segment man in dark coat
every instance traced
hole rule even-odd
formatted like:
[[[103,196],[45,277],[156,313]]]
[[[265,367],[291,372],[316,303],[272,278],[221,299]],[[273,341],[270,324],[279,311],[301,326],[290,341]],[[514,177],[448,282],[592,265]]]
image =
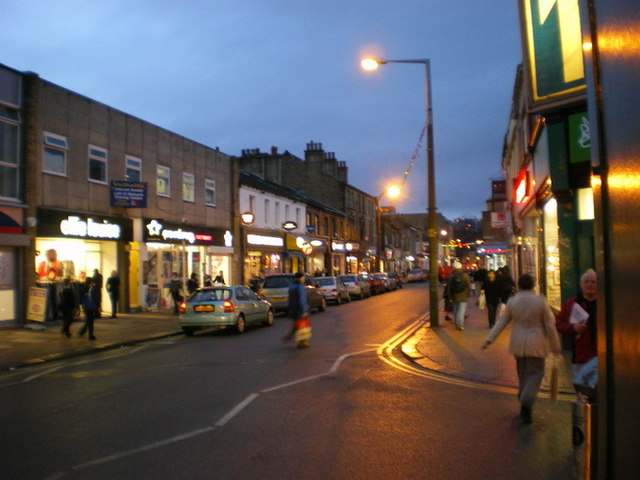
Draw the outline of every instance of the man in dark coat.
[[[96,291],[97,299],[97,304],[96,317],[99,318],[101,317],[102,308],[101,303],[102,299],[103,277],[97,268],[94,269],[94,273],[92,278],[94,287]]]
[[[113,270],[110,277],[107,280],[106,284],[106,288],[109,294],[111,302],[111,318],[117,318],[117,308],[119,297],[120,280],[117,271]]]
[[[94,321],[98,308],[98,299],[97,286],[93,284],[93,278],[87,278],[87,284],[89,288],[82,300],[82,305],[85,315],[85,323],[79,332],[79,336],[83,336],[87,330],[89,334],[89,340],[96,340],[94,333]]]
[[[292,330],[284,339],[289,340],[293,337],[296,331],[296,320],[309,315],[309,306],[307,294],[305,287],[305,275],[302,273],[295,273],[295,283],[289,288],[288,297],[289,295],[288,316],[292,319],[293,323]],[[308,341],[302,341],[297,344],[302,348],[310,346],[309,345]]]
[[[70,326],[74,319],[77,307],[76,298],[75,294],[71,286],[71,279],[67,276],[63,281],[64,286],[61,295],[60,306],[63,316],[63,324],[62,333],[68,337],[72,336],[70,332]]]

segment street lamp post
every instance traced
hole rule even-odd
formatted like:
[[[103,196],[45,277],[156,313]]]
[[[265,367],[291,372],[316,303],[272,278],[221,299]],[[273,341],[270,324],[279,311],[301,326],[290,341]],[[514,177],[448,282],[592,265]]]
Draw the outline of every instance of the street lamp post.
[[[429,288],[430,322],[431,327],[439,327],[438,294],[438,251],[436,225],[436,206],[433,131],[431,97],[431,86],[430,59],[394,60],[368,58],[361,61],[362,67],[367,70],[374,70],[380,65],[391,63],[420,64],[425,65],[425,87],[426,131],[427,143],[426,147],[427,167],[428,205],[428,221],[427,236],[429,240]]]

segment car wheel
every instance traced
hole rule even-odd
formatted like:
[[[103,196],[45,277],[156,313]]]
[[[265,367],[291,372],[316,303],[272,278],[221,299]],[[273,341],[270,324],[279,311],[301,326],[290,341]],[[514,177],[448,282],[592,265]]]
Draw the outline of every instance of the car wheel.
[[[268,326],[272,326],[274,321],[274,315],[272,310],[270,308],[267,313],[267,317],[266,318],[264,322],[263,320],[263,325]]]
[[[340,305],[342,302],[342,300],[340,294],[338,294],[335,301],[336,305]]]
[[[318,311],[321,312],[325,312],[327,307],[326,303],[326,299],[323,297],[321,300],[320,304],[318,308]]]
[[[244,333],[245,329],[245,320],[243,315],[239,315],[235,325],[235,333],[240,334]]]
[[[182,327],[182,329],[185,335],[188,336],[193,336],[195,331],[195,328],[193,327]]]

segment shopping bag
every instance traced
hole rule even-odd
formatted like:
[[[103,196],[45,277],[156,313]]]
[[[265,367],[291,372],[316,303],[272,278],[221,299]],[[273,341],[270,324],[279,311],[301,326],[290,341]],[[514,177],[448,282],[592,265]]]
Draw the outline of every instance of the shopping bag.
[[[486,307],[486,297],[483,291],[479,296],[477,304],[479,309],[485,309]]]
[[[309,317],[301,317],[295,321],[295,326],[294,341],[299,342],[308,341],[311,337],[311,326]]]
[[[558,364],[557,359],[554,358],[551,368],[550,375],[550,394],[551,400],[556,401],[558,394]]]

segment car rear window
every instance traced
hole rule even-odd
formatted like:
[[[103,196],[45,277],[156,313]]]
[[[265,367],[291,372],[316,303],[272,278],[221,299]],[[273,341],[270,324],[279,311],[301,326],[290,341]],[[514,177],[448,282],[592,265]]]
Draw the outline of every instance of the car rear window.
[[[231,296],[231,291],[228,289],[215,289],[211,290],[206,290],[198,291],[192,296],[188,299],[188,303],[198,303],[225,300],[229,299]]]
[[[275,276],[266,278],[262,288],[287,288],[291,286],[294,282],[294,277],[286,276],[288,277]]]
[[[356,282],[356,278],[353,276],[343,276],[340,278],[344,281],[342,282]]]
[[[335,284],[336,283],[335,279],[331,278],[327,278],[319,277],[321,278],[316,278],[317,282],[322,286],[330,286]]]

